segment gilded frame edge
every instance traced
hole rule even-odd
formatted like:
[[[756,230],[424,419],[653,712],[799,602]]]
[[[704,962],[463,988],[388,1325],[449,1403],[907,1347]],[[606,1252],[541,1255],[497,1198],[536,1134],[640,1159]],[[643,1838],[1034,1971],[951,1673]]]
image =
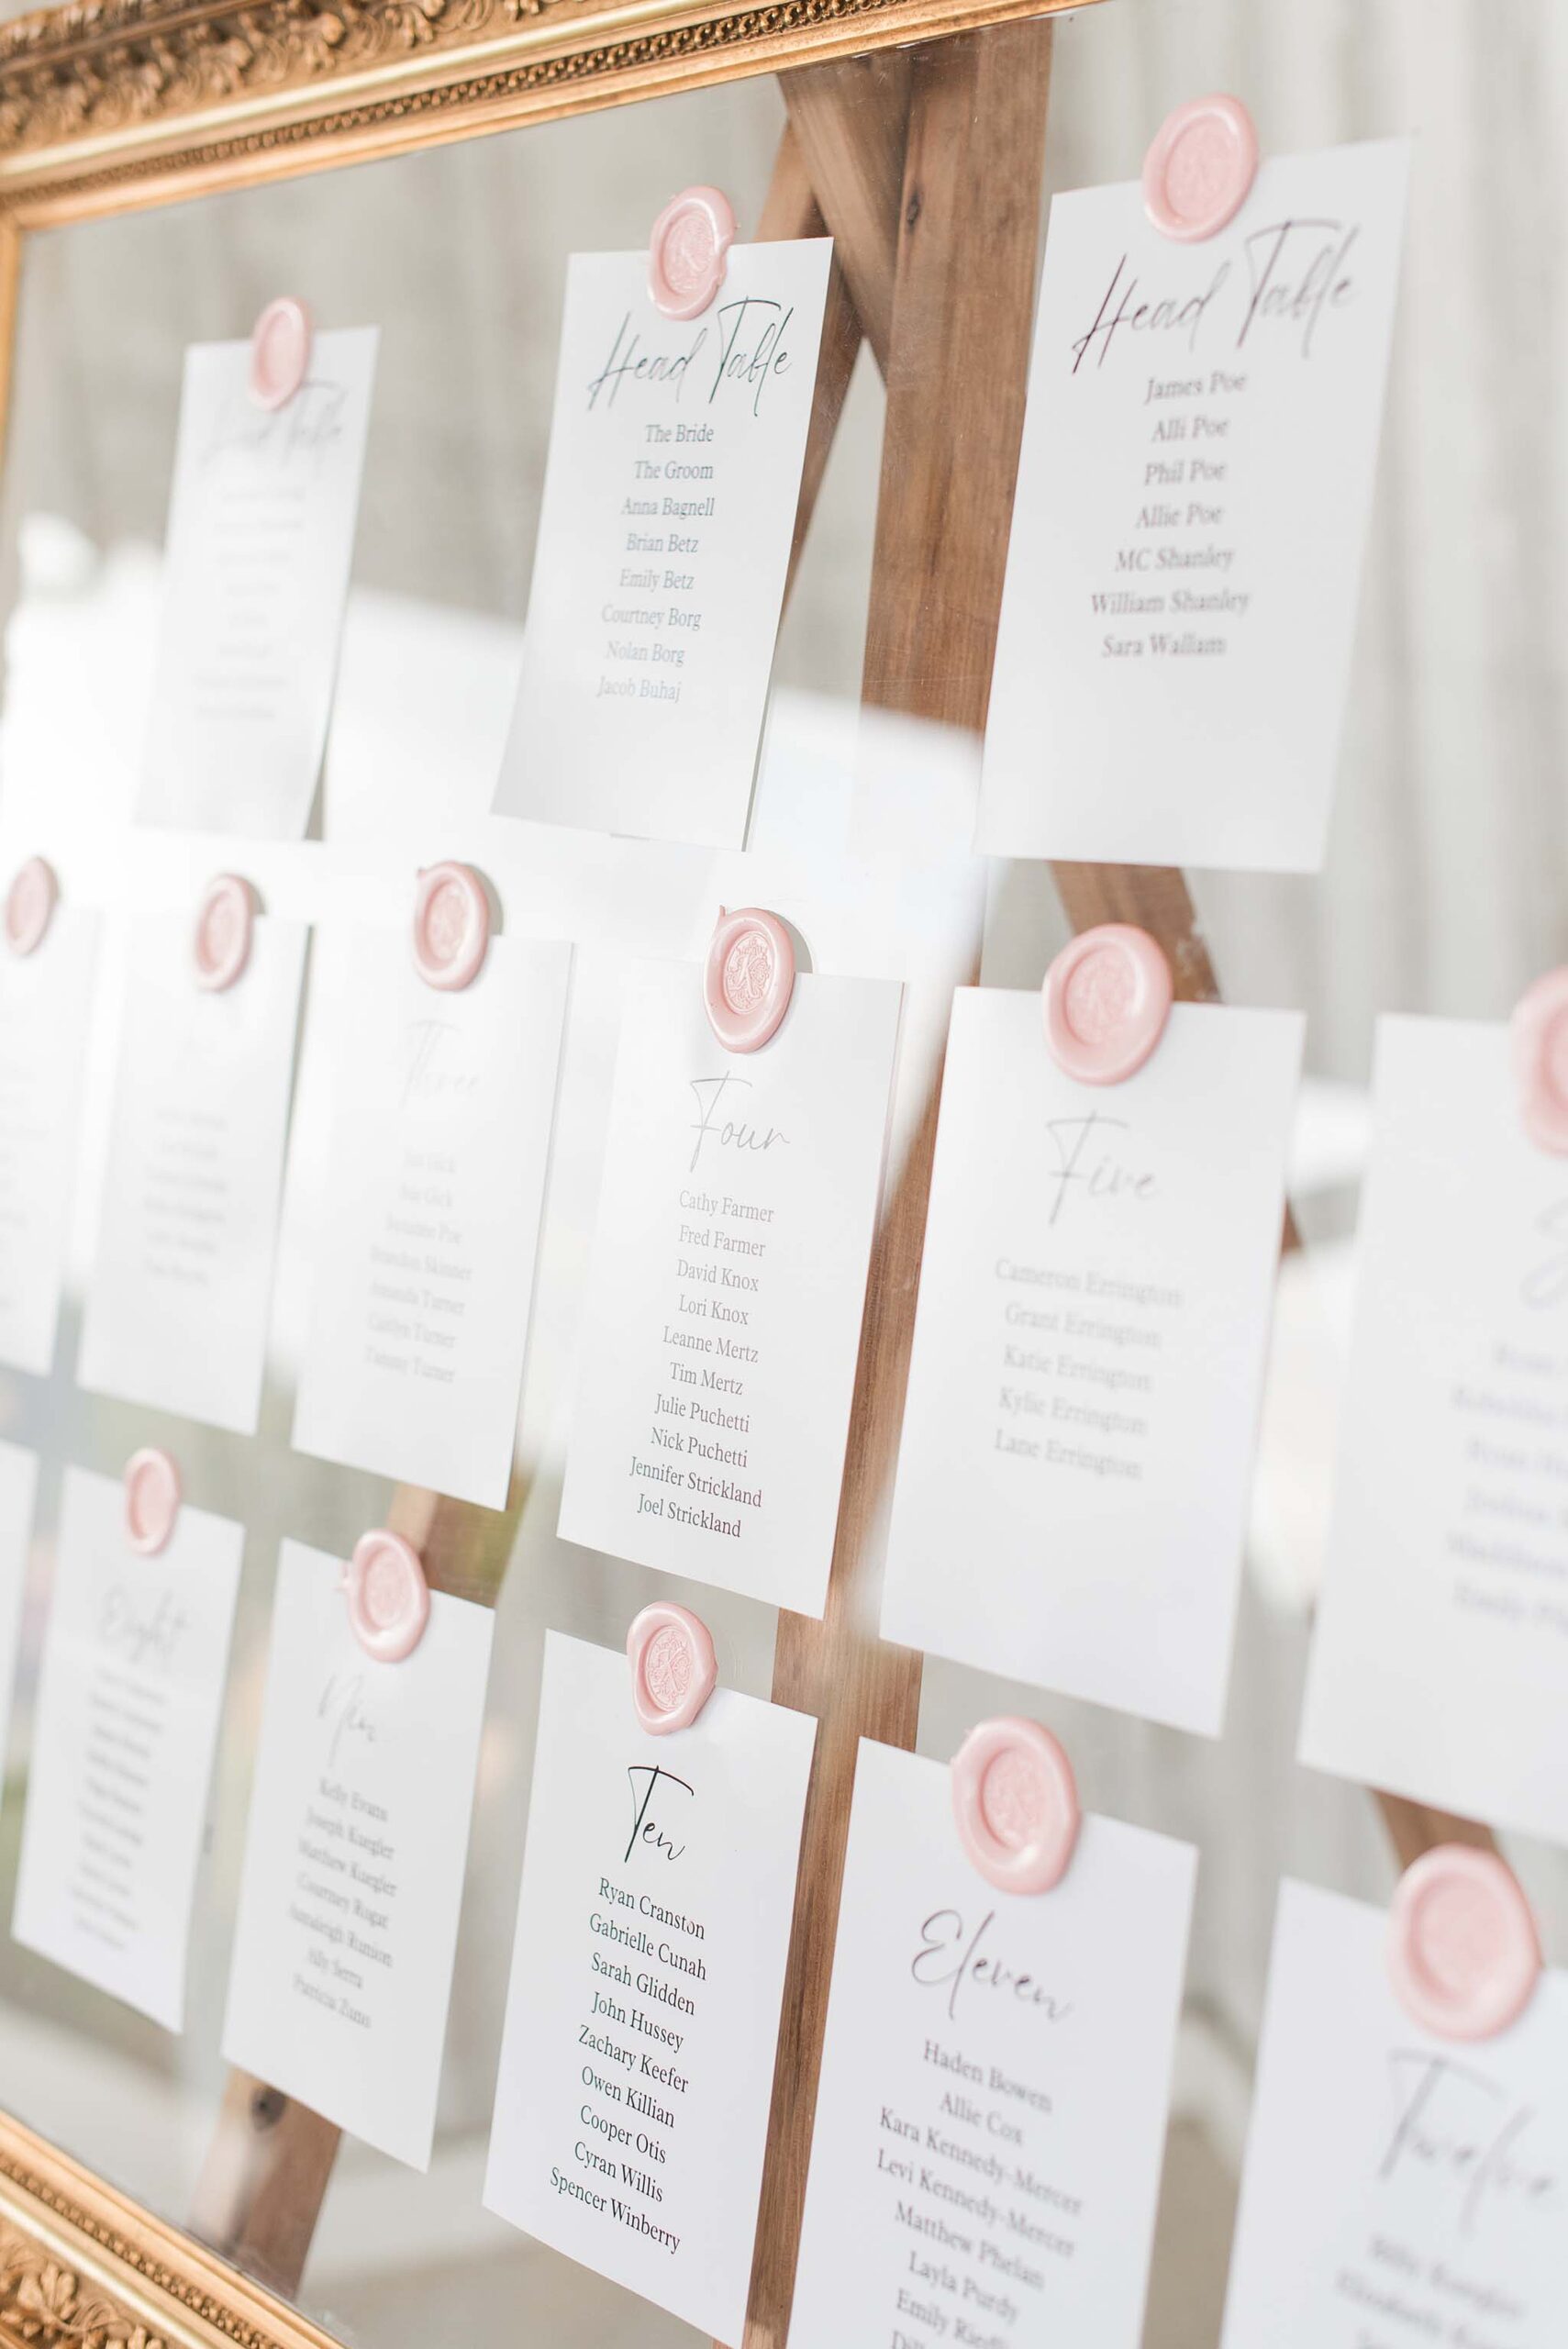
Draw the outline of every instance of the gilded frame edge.
[[[330,2337],[191,2236],[156,2217],[7,2114],[0,2113],[0,2343],[33,2349],[337,2349]]]
[[[51,226],[403,152],[579,112],[1092,5],[1092,0],[749,0],[741,7],[704,0],[72,0],[0,25],[0,218],[23,228]]]

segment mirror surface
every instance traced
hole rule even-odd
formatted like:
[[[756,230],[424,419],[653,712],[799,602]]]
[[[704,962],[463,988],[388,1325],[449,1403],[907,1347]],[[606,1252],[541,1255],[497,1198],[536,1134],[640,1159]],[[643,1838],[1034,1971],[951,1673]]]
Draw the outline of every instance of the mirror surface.
[[[9,622],[0,762],[0,871],[41,851],[80,901],[181,918],[215,863],[213,842],[137,830],[128,819],[145,718],[183,347],[242,334],[272,295],[299,294],[323,324],[379,324],[381,348],[341,678],[311,841],[243,851],[273,910],[397,924],[416,865],[453,854],[493,875],[509,930],[579,941],[518,1448],[525,1505],[499,1611],[436,2154],[426,2177],[344,2141],[306,2271],[300,2305],[338,2335],[379,2348],[499,2334],[607,2349],[696,2336],[492,2219],[479,2199],[522,1852],[542,1636],[552,1626],[616,1645],[661,1578],[559,1542],[554,1530],[621,973],[631,953],[695,954],[719,903],[792,902],[817,967],[902,974],[911,984],[895,1147],[928,1083],[945,1000],[983,923],[985,979],[1035,986],[1065,930],[1046,868],[974,864],[949,805],[946,753],[876,786],[923,797],[899,856],[861,857],[850,824],[858,692],[883,436],[881,383],[862,352],[783,629],[748,857],[550,831],[487,813],[514,685],[550,423],[566,255],[637,246],[675,187],[715,182],[756,222],[784,114],[775,83],[760,80],[28,239],[0,539]],[[1228,1734],[1215,1746],[932,1661],[926,1671],[919,1746],[944,1758],[982,1714],[1040,1710],[1071,1745],[1086,1804],[1190,1838],[1203,1858],[1146,2349],[1189,2349],[1216,2341],[1276,1882],[1281,1870],[1383,1899],[1394,1869],[1373,1804],[1361,1791],[1297,1770],[1293,1751],[1348,1318],[1373,1019],[1391,1008],[1500,1018],[1535,972],[1568,955],[1564,353],[1568,251],[1555,190],[1568,116],[1568,42],[1551,0],[1480,12],[1440,0],[1110,0],[1059,25],[1047,171],[1052,190],[1136,175],[1150,132],[1176,100],[1213,87],[1244,91],[1270,151],[1418,130],[1404,286],[1330,853],[1320,879],[1192,876],[1223,988],[1234,1002],[1305,1006],[1310,1021],[1293,1195],[1308,1247],[1284,1265]],[[116,1008],[106,990],[95,1035],[72,1298],[51,1380],[0,1373],[0,1431],[42,1455],[39,1512],[0,1831],[0,1909],[9,1915],[62,1465],[118,1466],[143,1442],[177,1449],[192,1497],[248,1528],[240,1612],[193,1951],[187,2031],[174,2039],[0,1939],[0,2066],[8,2108],[162,2215],[184,2224],[194,2210],[225,2076],[218,2043],[277,1546],[286,1533],[341,1554],[386,1509],[388,1486],[295,1454],[287,1444],[302,1305],[299,1269],[286,1261],[261,1436],[243,1442],[88,1395],[73,1385],[81,1280],[95,1219]],[[726,1681],[767,1694],[774,1622],[754,1604],[680,1588],[712,1623]],[[1556,1958],[1568,1957],[1568,1871],[1556,1854],[1511,1845]]]

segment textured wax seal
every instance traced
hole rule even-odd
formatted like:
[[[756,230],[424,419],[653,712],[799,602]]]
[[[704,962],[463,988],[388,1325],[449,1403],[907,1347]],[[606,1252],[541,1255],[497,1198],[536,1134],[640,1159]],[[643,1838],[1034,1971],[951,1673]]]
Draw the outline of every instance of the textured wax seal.
[[[1530,1907],[1511,1871],[1495,1853],[1462,1845],[1441,1845],[1423,1854],[1403,1874],[1391,1906],[1387,1963],[1396,1993],[1409,2016],[1432,2033],[1451,2040],[1472,2041],[1493,2036],[1515,2021],[1529,2002],[1541,1969],[1541,1951]]]
[[[252,333],[250,369],[250,386],[252,398],[264,408],[274,411],[285,405],[304,382],[308,365],[312,336],[310,316],[305,305],[294,297],[274,298],[260,314]]]
[[[219,993],[233,985],[247,966],[251,950],[255,907],[250,887],[240,876],[221,874],[208,885],[198,909],[193,950],[197,984],[204,989]]]
[[[163,1551],[172,1534],[182,1498],[182,1484],[176,1463],[165,1450],[147,1447],[135,1453],[127,1464],[123,1476],[125,1531],[129,1546],[140,1554],[150,1556]]]
[[[710,306],[725,279],[728,251],[736,236],[734,210],[720,189],[695,185],[674,197],[655,220],[650,240],[649,279],[651,297],[662,315],[680,321],[696,317]]]
[[[1078,934],[1052,961],[1044,981],[1042,1010],[1048,1045],[1062,1072],[1081,1082],[1097,1085],[1116,1084],[1131,1075],[1151,1055],[1162,1034],[1173,995],[1171,969],[1161,947],[1146,932],[1131,925],[1107,923]]]
[[[351,1628],[363,1649],[376,1661],[397,1663],[410,1653],[424,1634],[430,1609],[429,1590],[417,1553],[406,1539],[386,1530],[374,1530],[361,1536],[349,1563],[343,1584]]]
[[[58,898],[58,884],[53,869],[40,855],[27,858],[13,875],[5,901],[4,926],[6,943],[17,955],[29,956],[41,943],[49,929]]]
[[[709,946],[704,972],[704,999],[709,1023],[717,1041],[729,1052],[754,1052],[772,1039],[788,1009],[795,977],[795,958],[789,932],[776,917],[757,907],[721,915]]]
[[[1568,965],[1545,974],[1532,984],[1517,1004],[1510,1025],[1510,1041],[1519,1099],[1519,1112],[1527,1135],[1537,1147],[1555,1154],[1568,1154]]]
[[[662,1734],[692,1725],[717,1685],[717,1662],[711,1636],[698,1616],[671,1602],[654,1602],[639,1613],[628,1631],[627,1646],[631,1673],[634,1708],[640,1725],[651,1734]]]
[[[1040,1724],[1019,1717],[1004,1717],[976,1725],[967,1737],[951,1766],[955,1822],[966,1856],[995,1887],[1019,1895],[1050,1891],[1063,1876],[1076,1841],[1081,1817],[1074,1776],[1062,1743]]]
[[[1250,191],[1258,169],[1259,147],[1255,128],[1244,104],[1233,96],[1217,94],[1179,106],[1165,119],[1146,154],[1142,177],[1145,208],[1151,224],[1168,238],[1184,242],[1201,241],[1218,233],[1236,216]]]
[[[412,948],[416,969],[428,985],[444,992],[468,987],[482,968],[489,945],[491,924],[489,902],[484,884],[473,868],[456,862],[443,862],[420,870],[413,919]]]

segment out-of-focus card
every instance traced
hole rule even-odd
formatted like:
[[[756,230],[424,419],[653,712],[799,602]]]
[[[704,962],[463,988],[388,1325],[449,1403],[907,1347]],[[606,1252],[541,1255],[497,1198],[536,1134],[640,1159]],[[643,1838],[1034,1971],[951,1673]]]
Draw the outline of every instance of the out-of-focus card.
[[[121,1047],[95,1262],[88,1290],[78,1375],[82,1385],[247,1434],[256,1431],[264,1375],[279,1203],[307,932],[304,925],[264,918],[254,920],[244,970],[222,990],[199,985],[187,927],[161,916],[139,918],[130,929]]]
[[[153,1556],[134,1551],[127,1535],[125,1490],[120,1480],[71,1467],[66,1469],[52,1598],[40,1669],[12,1930],[15,1939],[175,2032],[183,2027],[187,1944],[244,1542],[243,1527],[182,1502],[166,1545]]]
[[[494,1620],[493,1610],[437,1591],[419,1642],[397,1661],[373,1659],[351,1630],[342,1589],[343,1562],[288,1540],[280,1553],[265,1701],[250,1816],[223,2043],[226,2056],[382,2151],[422,2169],[429,2165]]]
[[[307,824],[326,741],[350,573],[378,339],[374,328],[315,333],[304,382],[279,407],[261,406],[252,395],[250,341],[193,345],[186,353],[165,559],[163,610],[138,814],[147,823],[265,838],[299,838]]]
[[[567,945],[495,936],[473,983],[452,992],[435,991],[414,969],[406,941],[395,933],[322,928],[316,941],[311,1023],[334,1071],[327,1190],[316,1237],[310,1321],[292,1439],[300,1450],[495,1508],[505,1504],[511,1468],[570,966]]]

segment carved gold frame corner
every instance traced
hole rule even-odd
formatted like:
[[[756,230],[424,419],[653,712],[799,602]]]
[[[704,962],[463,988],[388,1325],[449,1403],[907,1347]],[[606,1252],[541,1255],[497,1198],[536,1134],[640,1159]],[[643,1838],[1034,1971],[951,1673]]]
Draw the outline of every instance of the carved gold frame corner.
[[[9,2117],[0,2113],[0,2343],[28,2349],[336,2349],[329,2336],[185,2234],[160,2221]]]

